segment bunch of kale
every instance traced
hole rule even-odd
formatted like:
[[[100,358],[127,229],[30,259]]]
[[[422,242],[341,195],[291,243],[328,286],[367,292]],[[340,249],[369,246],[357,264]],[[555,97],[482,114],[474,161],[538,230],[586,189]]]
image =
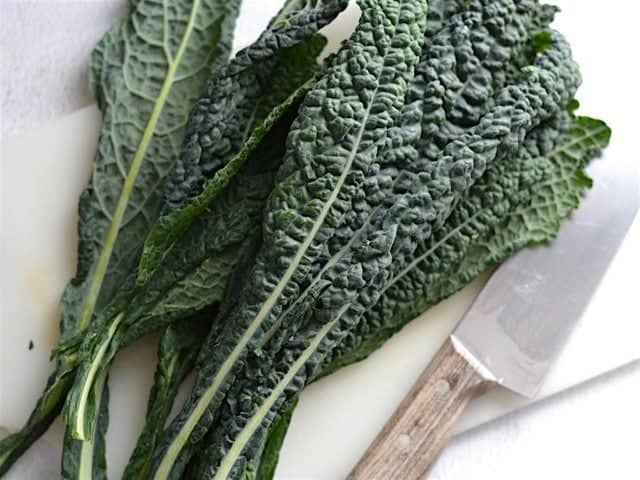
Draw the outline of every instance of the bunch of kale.
[[[213,23],[188,0],[176,0],[170,13],[184,19],[179,41],[159,26],[151,1],[138,0],[128,18],[107,35],[94,55],[94,87],[106,118],[96,172],[81,204],[80,272],[67,291],[61,344],[56,353],[56,370],[25,429],[1,442],[0,471],[5,471],[63,408],[67,425],[62,473],[65,478],[105,477],[105,434],[108,422],[106,383],[109,365],[119,350],[147,333],[166,327],[145,425],[124,478],[272,478],[283,439],[300,391],[312,381],[366,357],[411,320],[519,249],[549,242],[591,184],[582,168],[608,143],[610,131],[603,122],[574,114],[580,75],[563,35],[548,28],[557,10],[536,0],[360,0],[361,17],[354,33],[320,65],[317,59],[326,42],[318,31],[346,7],[346,0],[290,0],[251,46],[226,63],[238,2],[223,7],[210,0],[205,8],[220,8]],[[125,135],[112,133],[122,113],[114,107],[123,87],[131,97],[130,85],[114,87],[128,63],[109,63],[112,75],[102,75],[105,61],[141,41],[137,55],[144,56],[153,43],[143,35],[145,18],[161,34],[167,69],[149,95],[166,103],[163,111],[127,104],[138,117],[156,119],[152,127],[142,128],[127,152]],[[180,95],[197,87],[180,83],[198,69],[167,79],[179,53],[191,50],[194,34],[208,30],[215,45],[199,62],[200,69],[213,71],[199,99]],[[181,381],[195,368],[197,380],[185,405],[166,429],[165,424]],[[146,139],[154,146],[127,162],[128,172],[114,187],[111,165]],[[98,218],[105,224],[103,237],[82,236]],[[101,202],[102,183],[120,194]],[[118,218],[118,200],[129,187],[131,191]],[[137,229],[128,235],[123,217]],[[174,135],[185,138],[177,150]],[[101,263],[105,245],[112,250]]]

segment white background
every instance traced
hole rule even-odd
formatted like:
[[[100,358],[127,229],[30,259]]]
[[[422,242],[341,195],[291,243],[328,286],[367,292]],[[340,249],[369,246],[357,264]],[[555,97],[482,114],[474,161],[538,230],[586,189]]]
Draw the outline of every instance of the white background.
[[[453,439],[429,478],[450,480],[485,479],[558,479],[571,478],[594,479],[606,478],[626,480],[640,478],[640,462],[637,455],[640,433],[640,365],[636,363],[613,373]],[[93,45],[115,18],[124,11],[124,0],[42,1],[0,0],[0,133],[3,137],[21,134],[55,117],[75,110],[92,102],[86,88],[86,62]],[[640,8],[630,1],[566,0],[554,2],[564,8],[557,24],[573,43],[576,57],[583,67],[585,82],[579,96],[585,113],[606,118],[614,128],[614,145],[628,144],[634,147],[624,150],[640,160],[637,147],[638,123],[634,118],[640,110],[637,68],[639,32],[637,24]],[[237,36],[237,43],[246,44],[265,22],[280,2],[273,0],[245,0]],[[598,355],[598,345],[594,345],[594,355]]]

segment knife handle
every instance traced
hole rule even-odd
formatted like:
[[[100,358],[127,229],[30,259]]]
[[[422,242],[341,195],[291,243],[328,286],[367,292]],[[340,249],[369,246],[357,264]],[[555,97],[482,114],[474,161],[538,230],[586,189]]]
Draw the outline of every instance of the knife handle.
[[[348,480],[413,480],[422,479],[442,451],[453,425],[471,399],[495,384],[480,375],[457,351],[450,337],[440,349],[393,415],[349,475]]]

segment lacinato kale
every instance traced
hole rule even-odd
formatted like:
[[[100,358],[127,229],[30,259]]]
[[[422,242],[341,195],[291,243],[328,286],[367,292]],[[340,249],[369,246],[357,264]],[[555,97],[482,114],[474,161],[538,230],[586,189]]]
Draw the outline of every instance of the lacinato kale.
[[[185,143],[177,169],[193,163],[195,171],[189,178],[202,178],[207,171],[212,174],[202,193],[182,208],[171,208],[161,217],[149,234],[135,281],[134,296],[124,306],[119,302],[109,308],[104,316],[84,338],[80,353],[82,364],[65,406],[65,418],[75,437],[91,440],[97,411],[92,392],[100,370],[107,368],[111,359],[120,348],[139,336],[221,300],[230,274],[259,223],[265,198],[270,193],[272,170],[282,156],[278,151],[255,153],[264,157],[258,166],[248,166],[243,175],[237,176],[257,146],[272,144],[271,135],[282,138],[279,129],[288,127],[288,115],[316,68],[315,59],[325,44],[324,38],[313,34],[333,18],[345,5],[344,0],[332,0],[312,6],[291,0],[254,44],[242,51],[210,81],[192,114],[187,129],[190,140]],[[216,148],[203,149],[201,144],[218,130],[226,132],[214,145],[237,142],[237,147],[220,151]],[[237,90],[242,96],[230,100],[228,92]],[[163,231],[161,245],[154,243],[158,231]],[[240,129],[243,133],[242,141],[231,141]],[[207,161],[216,166],[202,170]],[[227,162],[215,160],[221,154]],[[166,190],[173,190],[170,181]]]
[[[413,75],[413,69],[420,53],[426,15],[425,2],[399,1],[378,2],[367,0],[361,3],[362,15],[356,31],[331,61],[331,65],[305,97],[289,134],[287,151],[268,202],[263,228],[263,243],[238,304],[225,319],[223,330],[212,335],[203,349],[194,391],[186,406],[169,428],[155,463],[153,478],[174,478],[180,475],[191,455],[193,442],[205,434],[220,402],[247,354],[260,344],[263,334],[277,317],[283,298],[291,298],[299,289],[298,285],[350,206],[352,196],[359,192],[370,164],[391,133]],[[393,236],[392,232],[373,241],[368,256],[372,268],[354,273],[353,285],[374,281],[380,263],[388,263],[391,257],[384,251]]]
[[[170,9],[153,0],[132,1],[127,16],[117,22],[103,37],[92,54],[89,67],[89,84],[104,118],[90,182],[80,198],[78,263],[75,276],[68,284],[63,294],[60,330],[62,344],[71,343],[54,354],[55,366],[42,395],[22,430],[0,441],[0,474],[6,472],[17,458],[45,431],[60,412],[73,380],[77,359],[75,352],[78,337],[117,296],[125,302],[129,295],[120,293],[121,286],[131,280],[131,271],[136,269],[143,243],[161,208],[163,187],[168,173],[178,158],[188,116],[212,72],[228,62],[240,0],[173,0]]]
[[[91,59],[91,84],[105,118],[93,175],[80,201],[80,239],[78,272],[64,293],[60,344],[54,353],[57,367],[24,430],[0,441],[0,473],[4,473],[63,409],[67,424],[61,470],[64,479],[106,478],[106,431],[108,424],[108,373],[111,362],[121,349],[154,330],[164,329],[146,423],[124,473],[126,479],[270,480],[274,477],[280,450],[302,389],[342,367],[364,359],[411,320],[520,249],[550,242],[592,183],[582,168],[608,144],[611,132],[604,122],[576,115],[575,95],[582,78],[564,36],[549,27],[559,9],[533,0],[358,0],[361,14],[355,32],[321,64],[318,60],[327,40],[318,32],[346,8],[348,0],[287,0],[256,41],[229,59],[232,32],[240,1],[209,0],[131,1],[130,13],[101,40]],[[195,385],[175,419],[167,423],[180,384],[195,369]]]

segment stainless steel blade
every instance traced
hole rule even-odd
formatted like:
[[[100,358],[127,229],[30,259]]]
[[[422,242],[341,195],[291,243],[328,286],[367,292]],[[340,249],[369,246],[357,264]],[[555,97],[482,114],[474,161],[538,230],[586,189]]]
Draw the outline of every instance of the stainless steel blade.
[[[580,207],[561,229],[558,238],[549,246],[521,251],[510,259],[495,272],[452,335],[455,346],[481,373],[513,391],[526,396],[535,396],[546,373],[585,309],[632,223],[640,203],[640,181],[636,164],[607,160],[594,162],[589,171],[595,183]]]

